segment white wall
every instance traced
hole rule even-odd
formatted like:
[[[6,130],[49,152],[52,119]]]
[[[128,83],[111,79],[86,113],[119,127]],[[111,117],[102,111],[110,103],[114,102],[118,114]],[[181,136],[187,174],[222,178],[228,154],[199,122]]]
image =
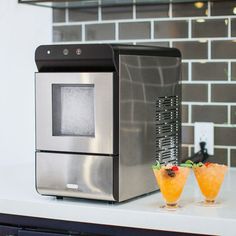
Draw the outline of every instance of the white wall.
[[[0,165],[28,162],[33,162],[34,160],[34,74],[36,70],[34,59],[34,53],[35,49],[38,45],[51,43],[51,20],[52,10],[50,9],[22,4],[18,4],[16,0],[0,0]]]

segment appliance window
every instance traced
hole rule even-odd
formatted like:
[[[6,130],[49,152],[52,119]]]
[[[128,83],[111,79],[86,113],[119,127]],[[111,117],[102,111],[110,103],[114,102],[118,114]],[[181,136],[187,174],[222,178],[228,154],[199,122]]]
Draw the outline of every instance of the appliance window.
[[[94,85],[89,85],[59,84],[52,84],[52,118],[53,132],[53,136],[95,136],[94,105]]]

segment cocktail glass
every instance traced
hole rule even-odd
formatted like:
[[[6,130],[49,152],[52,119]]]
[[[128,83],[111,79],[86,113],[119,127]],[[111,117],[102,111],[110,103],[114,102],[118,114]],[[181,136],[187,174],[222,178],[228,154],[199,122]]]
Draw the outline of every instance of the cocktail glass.
[[[227,166],[214,163],[211,163],[206,165],[206,164],[199,167],[193,167],[193,170],[200,189],[205,199],[201,204],[201,205],[208,206],[214,206],[216,203],[216,198],[218,194],[224,179],[225,174],[227,171]]]
[[[170,210],[176,209],[179,207],[178,202],[179,200],[184,187],[188,176],[190,171],[190,169],[186,167],[179,167],[175,168],[166,166],[163,166],[159,169],[152,168],[156,179],[158,186],[159,184],[160,190],[165,201],[165,205],[160,207]]]

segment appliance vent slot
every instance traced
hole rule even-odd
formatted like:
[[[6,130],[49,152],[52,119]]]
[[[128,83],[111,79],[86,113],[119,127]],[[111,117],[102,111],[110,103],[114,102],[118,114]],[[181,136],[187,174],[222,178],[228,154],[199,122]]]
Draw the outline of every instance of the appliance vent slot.
[[[180,127],[179,101],[178,96],[168,96],[164,97],[158,97],[156,100],[156,159],[162,164],[167,163],[171,163],[175,164],[178,162],[179,148],[179,125]]]

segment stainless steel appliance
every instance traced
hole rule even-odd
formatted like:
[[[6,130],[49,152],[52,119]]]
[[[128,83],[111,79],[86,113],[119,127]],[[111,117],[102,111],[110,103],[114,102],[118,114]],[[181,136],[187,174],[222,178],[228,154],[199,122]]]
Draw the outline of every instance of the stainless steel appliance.
[[[181,56],[178,49],[144,46],[97,44],[83,45],[49,45],[37,47],[35,56],[38,72],[35,76],[36,100],[36,188],[39,193],[45,195],[86,198],[120,202],[138,196],[151,192],[157,189],[151,166],[157,159],[163,162],[176,162],[180,154],[181,122],[180,106],[181,98],[180,74]]]

